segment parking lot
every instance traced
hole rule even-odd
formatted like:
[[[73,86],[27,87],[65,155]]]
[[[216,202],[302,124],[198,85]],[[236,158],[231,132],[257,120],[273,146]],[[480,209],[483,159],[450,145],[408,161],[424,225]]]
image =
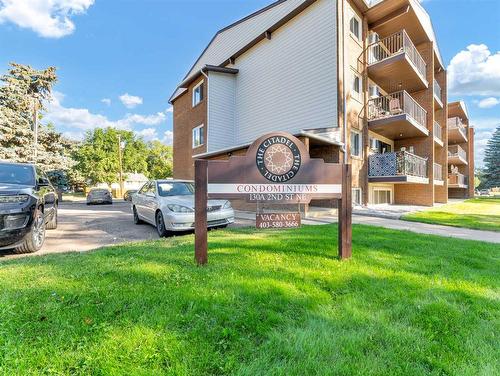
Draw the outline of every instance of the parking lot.
[[[134,224],[129,202],[119,200],[112,205],[103,205],[87,206],[84,202],[72,203],[61,203],[58,212],[59,225],[57,229],[48,231],[44,247],[34,255],[75,251],[86,251],[108,245],[117,244],[127,242],[154,239],[158,239],[158,234],[153,226],[145,224],[138,225]],[[9,251],[0,251],[0,260],[9,259],[26,256],[24,255],[17,255]]]

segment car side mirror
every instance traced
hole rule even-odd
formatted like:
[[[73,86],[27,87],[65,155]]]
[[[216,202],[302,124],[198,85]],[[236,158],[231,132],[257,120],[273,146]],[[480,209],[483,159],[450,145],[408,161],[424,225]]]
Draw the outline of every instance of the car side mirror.
[[[48,180],[43,178],[39,178],[38,181],[37,185],[40,187],[46,187],[50,185],[49,181]]]

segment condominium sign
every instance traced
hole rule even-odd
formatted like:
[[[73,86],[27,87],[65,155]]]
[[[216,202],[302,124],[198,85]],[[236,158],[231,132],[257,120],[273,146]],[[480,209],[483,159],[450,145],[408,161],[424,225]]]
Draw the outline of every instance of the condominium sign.
[[[296,204],[308,204],[312,200],[336,199],[339,203],[339,256],[343,258],[350,257],[351,211],[350,165],[327,163],[322,159],[311,158],[305,144],[292,135],[282,132],[276,132],[261,137],[251,144],[244,156],[232,156],[227,160],[195,160],[195,234],[196,260],[200,265],[207,262],[207,233],[206,210],[208,198],[243,199],[251,203]],[[257,217],[257,228],[296,227],[300,226],[300,215],[297,221],[297,213],[293,213],[293,220],[275,220],[283,218],[279,213],[267,213],[275,216]]]

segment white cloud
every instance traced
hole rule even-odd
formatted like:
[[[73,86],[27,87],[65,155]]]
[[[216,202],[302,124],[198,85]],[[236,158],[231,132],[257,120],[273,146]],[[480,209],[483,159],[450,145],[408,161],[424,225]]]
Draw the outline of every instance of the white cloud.
[[[138,105],[142,104],[144,99],[138,96],[128,95],[130,94],[126,93],[120,96],[119,97],[120,101],[122,102],[124,106],[130,109],[134,108]]]
[[[164,136],[161,142],[167,145],[172,145],[173,143],[173,132],[171,131],[166,131],[165,133],[164,131]]]
[[[148,115],[128,114],[117,120],[110,120],[104,115],[92,113],[88,109],[82,108],[75,108],[65,107],[62,103],[64,96],[61,92],[54,92],[51,102],[46,104],[47,111],[44,116],[44,122],[51,122],[59,129],[61,129],[66,136],[73,139],[82,139],[85,131],[100,128],[112,127],[120,129],[133,130],[135,125],[145,125],[149,126],[158,125],[166,120],[166,112]],[[136,131],[148,139],[158,139],[155,128],[148,128],[141,131]]]
[[[451,93],[457,95],[465,95],[496,96],[500,95],[500,50],[493,54],[486,45],[482,44],[478,45],[472,44],[453,57],[448,67],[448,88]]]
[[[101,99],[101,102],[108,106],[112,105],[111,104],[111,99],[109,98],[105,98]]]
[[[169,113],[173,113],[173,106],[169,106],[171,107],[167,108],[166,112]]]
[[[472,125],[474,126],[475,132],[474,139],[475,161],[476,167],[482,167],[484,164],[484,153],[487,142],[492,136],[497,126],[500,125],[500,118],[478,118],[473,120]]]
[[[134,132],[139,136],[141,137],[146,141],[150,141],[158,139],[157,134],[157,130],[154,128],[145,128],[144,130]]]
[[[484,99],[483,99],[478,102],[478,107],[483,108],[490,108],[500,104],[500,99],[493,97],[489,97]]]
[[[75,26],[70,17],[75,15],[85,13],[88,8],[94,3],[94,0],[0,0],[0,23],[9,22],[13,23],[22,28],[28,28],[34,31],[40,36],[48,38],[59,38],[71,34],[75,30]]]

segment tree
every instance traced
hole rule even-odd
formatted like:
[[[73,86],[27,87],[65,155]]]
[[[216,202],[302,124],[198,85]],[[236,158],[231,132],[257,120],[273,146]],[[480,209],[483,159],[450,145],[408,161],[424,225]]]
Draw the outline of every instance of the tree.
[[[485,151],[485,155],[484,159],[485,165],[482,186],[486,188],[500,187],[500,123],[494,132],[492,137],[488,140],[487,145]]]
[[[148,144],[148,150],[147,163],[148,167],[149,177],[153,179],[164,179],[173,175],[173,154],[172,147],[165,145],[159,141],[153,141]]]
[[[33,158],[33,128],[35,109],[43,110],[44,101],[50,100],[52,87],[57,80],[56,72],[54,67],[50,67],[44,70],[36,70],[29,66],[15,63],[10,63],[11,67],[6,74],[0,77],[3,84],[0,88],[0,159],[14,160],[20,162],[30,162]]]
[[[124,143],[124,147],[122,151],[123,172],[138,172],[147,174],[148,170],[147,160],[147,144],[141,139],[136,137],[132,131],[119,130],[112,128],[97,128],[92,131],[87,132],[84,140],[80,147],[73,152],[73,157],[76,161],[75,169],[91,184],[101,183],[104,182],[110,184],[118,181],[119,169],[119,160],[118,155],[119,141],[118,134]]]

